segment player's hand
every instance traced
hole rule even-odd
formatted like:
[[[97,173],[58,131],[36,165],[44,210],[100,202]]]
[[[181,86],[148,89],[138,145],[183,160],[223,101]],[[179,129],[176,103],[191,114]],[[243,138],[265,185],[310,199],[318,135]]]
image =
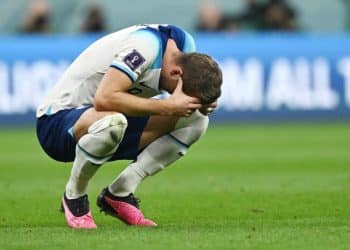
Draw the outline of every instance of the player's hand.
[[[180,77],[177,84],[176,88],[173,92],[172,95],[166,100],[168,101],[171,115],[187,117],[189,116],[198,109],[202,108],[202,106],[199,99],[197,98],[186,95],[182,90],[183,82],[181,77]]]
[[[203,105],[202,108],[199,109],[199,110],[202,114],[207,116],[213,112],[213,110],[214,112],[217,106],[217,101],[216,101],[212,103],[207,105]]]

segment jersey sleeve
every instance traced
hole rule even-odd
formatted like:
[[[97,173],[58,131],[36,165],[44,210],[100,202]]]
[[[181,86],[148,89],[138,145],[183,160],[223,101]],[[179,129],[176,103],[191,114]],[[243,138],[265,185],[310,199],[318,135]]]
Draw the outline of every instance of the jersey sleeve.
[[[154,64],[154,62],[159,52],[160,47],[159,40],[154,36],[150,33],[146,31],[136,31],[128,36],[123,42],[123,44],[118,48],[116,53],[110,66],[119,70],[126,74],[130,78],[132,82],[135,82],[140,75]]]

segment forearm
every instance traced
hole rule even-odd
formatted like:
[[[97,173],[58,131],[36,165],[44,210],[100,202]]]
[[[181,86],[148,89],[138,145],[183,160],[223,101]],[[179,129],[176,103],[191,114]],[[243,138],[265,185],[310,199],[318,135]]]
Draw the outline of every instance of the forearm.
[[[117,112],[122,113],[129,116],[137,116],[160,115],[173,115],[170,111],[169,106],[166,100],[150,99],[135,96],[128,93],[121,92],[117,92],[103,98],[95,99],[94,106],[97,111],[113,111]]]

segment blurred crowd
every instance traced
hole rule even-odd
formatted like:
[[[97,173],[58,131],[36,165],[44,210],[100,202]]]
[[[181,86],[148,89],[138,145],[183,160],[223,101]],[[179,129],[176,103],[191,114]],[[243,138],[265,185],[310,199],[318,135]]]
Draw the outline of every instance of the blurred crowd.
[[[203,32],[252,30],[255,31],[293,31],[301,29],[299,20],[303,20],[302,27],[308,29],[310,25],[305,24],[305,11],[293,2],[288,0],[238,0],[232,0],[232,6],[240,6],[238,11],[231,8],[230,10],[224,9],[222,1],[212,0],[191,0],[198,2],[197,8],[194,6],[186,12],[196,17],[195,21],[189,16],[185,28]],[[113,30],[114,26],[124,22],[114,20],[118,17],[111,15],[110,11],[102,1],[92,0],[87,1],[83,0],[77,1],[62,1],[62,5],[67,5],[67,10],[57,10],[57,4],[61,0],[29,0],[24,8],[25,12],[20,25],[16,23],[12,30],[17,30],[24,33],[42,33],[71,32],[105,32]],[[350,0],[335,0],[333,6],[337,6],[339,13],[344,11],[345,15],[338,15],[340,22],[344,22],[344,28],[350,29]],[[318,21],[325,20],[322,16],[328,13],[328,8],[333,2],[329,0],[323,8]],[[142,24],[143,16],[138,13],[138,19]],[[167,24],[167,16],[162,16],[162,21]],[[67,20],[58,20],[65,17],[65,11],[67,11]],[[229,0],[226,1],[225,7],[231,6]],[[310,8],[317,3],[307,3]],[[74,19],[74,25],[70,25],[70,19]],[[9,17],[7,23],[14,24]],[[162,8],[167,8],[167,5],[163,3]],[[323,24],[327,25],[330,22],[324,21]],[[57,3],[54,9],[52,4]],[[105,12],[109,12],[109,17]],[[333,19],[337,14],[333,14]],[[148,20],[150,20],[148,13]]]
[[[203,32],[222,31],[251,30],[265,31],[282,30],[292,31],[297,29],[296,10],[289,5],[286,0],[246,0],[243,12],[238,14],[222,13],[216,1],[205,2],[200,5],[198,12],[198,22],[195,26],[195,30]],[[20,31],[24,33],[50,33],[54,32],[53,25],[53,10],[47,0],[33,0],[29,2],[24,20],[22,25]],[[87,6],[78,31],[83,32],[102,32],[106,31],[106,19],[101,6],[95,4]]]
[[[222,31],[251,30],[265,31],[282,30],[292,31],[297,29],[296,10],[288,4],[286,0],[246,0],[244,10],[240,13],[236,14],[228,13],[222,13],[216,1],[205,2],[199,7],[198,14],[198,22],[195,26],[195,30],[203,32]],[[24,33],[49,33],[54,32],[52,23],[53,11],[48,1],[44,0],[32,0],[28,5],[26,15],[20,30]],[[100,6],[96,4],[88,5],[80,25],[80,32],[102,32],[106,31],[106,18]]]
[[[198,17],[198,23],[195,30],[208,32],[215,31],[224,31],[247,30],[270,31],[292,31],[298,29],[296,18],[297,18],[296,11],[293,7],[288,4],[286,0],[268,0],[264,1],[254,0],[245,0],[245,7],[242,13],[235,14],[227,13],[222,13],[219,8],[219,7],[215,1],[207,2],[200,6]]]
[[[53,11],[49,3],[45,0],[34,0],[29,2],[24,20],[22,25],[20,31],[24,33],[50,33],[54,32],[53,27],[53,20],[52,22],[53,15]],[[81,23],[79,32],[104,32],[106,29],[106,20],[102,10],[99,5],[95,4],[91,4],[86,8],[84,17]]]

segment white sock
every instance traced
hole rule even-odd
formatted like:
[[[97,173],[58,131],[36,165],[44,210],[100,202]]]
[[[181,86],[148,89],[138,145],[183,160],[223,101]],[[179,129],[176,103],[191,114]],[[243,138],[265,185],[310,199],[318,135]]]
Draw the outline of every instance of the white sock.
[[[188,118],[180,118],[174,131],[155,140],[149,145],[138,155],[137,160],[129,165],[108,187],[110,192],[115,195],[120,197],[127,196],[131,193],[134,193],[137,187],[147,176],[155,174],[160,171],[186,154],[189,146],[199,139],[206,130],[208,123],[208,118],[196,112],[195,115]]]
[[[91,162],[87,160],[85,154],[76,146],[76,155],[71,172],[70,177],[66,186],[65,194],[68,199],[75,199],[81,197],[87,193],[87,188],[89,180],[93,177],[100,165],[95,165]]]
[[[68,199],[76,199],[86,194],[89,180],[93,177],[100,165],[101,165],[111,158],[113,154],[117,149],[119,144],[123,137],[127,126],[127,119],[121,114],[117,114],[113,115],[109,115],[97,121],[90,126],[88,130],[88,133],[81,137],[76,147],[76,155],[71,172],[71,174],[67,184],[65,192]]]
[[[124,197],[129,195],[130,193],[134,193],[138,185],[147,175],[142,169],[138,167],[136,163],[131,163],[115,180],[112,184],[108,186],[109,191],[113,194],[120,197]]]

